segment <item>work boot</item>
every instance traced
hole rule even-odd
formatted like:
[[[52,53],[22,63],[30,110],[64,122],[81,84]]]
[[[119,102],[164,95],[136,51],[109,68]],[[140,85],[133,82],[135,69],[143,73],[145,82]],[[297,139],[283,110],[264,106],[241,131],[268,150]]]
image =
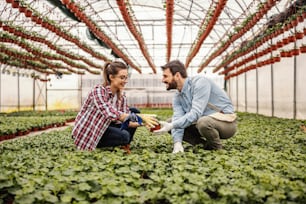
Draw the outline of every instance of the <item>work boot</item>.
[[[121,146],[121,150],[122,148],[127,154],[131,154],[130,145],[131,144],[126,144],[128,145]]]

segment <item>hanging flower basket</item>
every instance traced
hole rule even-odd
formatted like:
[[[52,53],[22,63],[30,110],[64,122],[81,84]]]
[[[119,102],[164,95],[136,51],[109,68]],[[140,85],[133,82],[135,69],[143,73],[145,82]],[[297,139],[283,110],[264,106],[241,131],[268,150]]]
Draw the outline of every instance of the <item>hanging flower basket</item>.
[[[304,17],[301,15],[297,16],[298,23],[299,22],[303,22],[304,21]]]
[[[48,24],[48,22],[46,21],[42,21],[41,25],[43,26],[41,27],[47,28]]]
[[[8,25],[4,25],[2,26],[3,30],[8,31],[9,30],[9,26]]]
[[[42,18],[38,18],[36,22],[38,24],[42,24]]]
[[[293,56],[295,56],[299,55],[300,50],[298,49],[292,49],[291,52]]]
[[[285,51],[280,51],[280,56],[283,57],[287,57],[287,52]]]
[[[300,48],[300,52],[302,53],[306,53],[306,45],[302,45]]]
[[[65,4],[69,4],[70,2],[70,0],[62,0],[62,3]]]
[[[289,39],[288,38],[284,38],[282,41],[284,45],[288,44],[289,43]]]
[[[14,8],[18,8],[19,6],[19,1],[13,1],[12,4],[13,9]]]
[[[74,2],[70,2],[68,5],[66,5],[68,9],[72,10],[71,11],[75,10],[75,9],[76,6]]]
[[[271,51],[273,51],[277,50],[277,45],[276,44],[272,44],[271,47]]]
[[[292,24],[289,23],[285,24],[284,29],[284,31],[288,31],[291,27],[291,25]]]
[[[37,21],[39,17],[34,15],[32,15],[31,18],[32,21],[36,22]]]
[[[283,46],[283,41],[279,41],[276,43],[277,47],[278,48],[284,47]]]
[[[31,17],[32,15],[32,10],[26,9],[25,13],[24,13],[26,17]]]
[[[296,27],[298,24],[298,20],[296,19],[292,20],[291,23],[292,27]]]
[[[280,62],[281,58],[280,56],[275,56],[273,59],[274,62]]]
[[[296,32],[295,35],[296,39],[303,39],[304,35],[304,33],[302,32]]]
[[[26,7],[24,6],[19,6],[19,12],[24,13],[26,11]]]
[[[295,36],[289,36],[288,39],[289,42],[295,42],[296,40]]]

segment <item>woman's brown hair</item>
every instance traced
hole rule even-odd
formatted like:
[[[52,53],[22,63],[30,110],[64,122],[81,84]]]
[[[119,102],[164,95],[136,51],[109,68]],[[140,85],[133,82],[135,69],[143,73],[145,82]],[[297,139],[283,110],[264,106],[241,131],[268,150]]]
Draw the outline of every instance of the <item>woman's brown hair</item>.
[[[115,61],[111,62],[107,62],[104,64],[103,73],[104,82],[103,85],[105,86],[110,85],[111,81],[110,80],[110,75],[114,75],[113,76],[117,75],[120,70],[124,69],[128,69],[128,67],[125,63],[118,61]]]

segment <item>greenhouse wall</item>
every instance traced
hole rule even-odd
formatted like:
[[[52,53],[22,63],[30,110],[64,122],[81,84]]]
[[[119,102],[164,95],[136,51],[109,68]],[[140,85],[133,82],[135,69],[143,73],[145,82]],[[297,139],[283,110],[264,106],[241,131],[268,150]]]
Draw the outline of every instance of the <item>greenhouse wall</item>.
[[[161,81],[161,77],[156,75],[148,74],[141,74],[133,73],[130,77],[126,86],[125,93],[127,97],[129,105],[135,107],[141,108],[142,107],[171,107],[173,92],[166,91],[165,86]],[[82,84],[81,82],[82,90],[82,102],[85,99],[89,91],[97,84],[102,83],[103,79],[99,76],[95,75],[86,75],[82,77]]]
[[[6,69],[3,65],[0,67],[3,67],[0,73],[0,112],[8,112],[26,110],[46,110],[46,83],[35,79],[30,76],[30,74],[22,71],[11,69]]]
[[[102,76],[89,74],[83,75],[77,75],[75,74],[59,76],[55,75],[45,76],[47,75],[41,75],[37,78],[31,77],[31,73],[24,74],[8,74],[4,71],[0,76],[1,82],[0,102],[1,112],[7,112],[27,110],[79,110],[89,92],[95,85],[103,82]],[[125,93],[127,97],[129,105],[140,108],[143,107],[168,108],[172,107],[172,99],[175,91],[167,91],[164,83],[162,83],[162,76],[155,74],[143,74],[133,73],[130,77],[126,86]],[[213,76],[211,77],[222,89],[224,84],[222,76]],[[24,69],[16,69],[21,73],[25,71]],[[4,68],[2,70],[11,70],[15,68]],[[42,78],[46,80],[43,81],[39,80]]]
[[[258,69],[252,70],[239,75],[237,77],[231,78],[227,81],[228,90],[227,91],[233,102],[237,111],[255,113],[283,118],[306,119],[306,93],[304,89],[306,78],[306,71],[303,67],[305,62],[305,54],[294,57],[285,57],[281,58],[281,62],[265,66]]]
[[[305,54],[289,58],[281,58],[281,62],[266,66],[246,72],[230,79],[226,83],[226,88],[227,92],[234,104],[236,111],[254,113],[285,118],[306,119],[306,94],[304,87],[306,79],[306,75],[303,63]],[[28,110],[47,110],[70,109],[78,110],[88,93],[95,84],[102,83],[102,77],[99,75],[92,75],[88,74],[84,75],[64,75],[60,77],[54,75],[48,76],[40,76],[48,81],[42,81],[33,77],[23,69],[9,69],[2,65],[0,75],[0,112],[6,112]],[[139,107],[171,107],[172,100],[174,92],[165,90],[165,84],[162,83],[160,75],[146,74],[132,74],[128,82],[125,92],[130,106]],[[223,83],[219,77],[210,77],[223,89]]]
[[[82,89],[81,88],[81,79],[82,75],[65,75],[60,78],[55,76],[51,76],[50,79],[51,79],[47,86],[47,92],[48,110],[54,110],[69,109],[76,110],[80,108],[81,98]]]

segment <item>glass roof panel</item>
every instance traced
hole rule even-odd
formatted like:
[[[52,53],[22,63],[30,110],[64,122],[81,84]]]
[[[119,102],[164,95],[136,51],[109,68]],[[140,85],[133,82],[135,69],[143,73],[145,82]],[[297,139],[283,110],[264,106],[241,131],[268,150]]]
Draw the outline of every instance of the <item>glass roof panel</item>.
[[[218,0],[176,0],[172,1],[160,0],[156,1],[138,0],[121,0],[125,5],[132,23],[142,42],[136,40],[134,35],[127,25],[118,4],[119,1],[111,0],[75,0],[76,4],[80,7],[85,16],[91,20],[111,41],[125,55],[144,73],[154,73],[148,59],[152,60],[153,64],[157,67],[156,71],[160,72],[159,67],[167,62],[167,49],[168,45],[167,30],[167,6],[173,2],[173,12],[171,48],[171,55],[170,60],[179,59],[183,62],[185,62],[198,39],[200,30],[205,31],[210,18],[210,14],[214,13],[219,2]],[[192,59],[188,67],[189,72],[196,74],[198,69],[209,57],[214,52],[221,47],[224,42],[229,39],[230,34],[235,34],[235,28],[239,27],[248,17],[256,12],[260,4],[265,3],[265,0],[227,0],[225,5],[212,29],[204,39],[200,46],[198,51]],[[99,36],[95,36],[84,21],[77,20],[65,6],[61,4],[61,0],[21,0],[26,4],[38,12],[40,16],[54,23],[64,32],[76,38],[82,43],[92,49],[95,53],[100,54],[111,60],[117,59],[114,54],[108,43],[103,41]],[[17,28],[21,27],[28,32],[36,33],[68,52],[82,56],[96,64],[103,65],[104,61],[95,57],[88,52],[82,49],[75,43],[65,39],[54,32],[47,29],[41,25],[32,21],[17,9],[12,7],[7,1],[2,0],[0,3],[0,13],[2,22],[12,25]],[[215,58],[204,68],[205,72],[211,73],[214,67],[218,65],[226,54],[234,51],[244,41],[252,37],[263,29],[269,17],[282,11],[290,5],[293,1],[287,0],[279,0],[276,4],[255,26],[239,39],[234,42],[223,52],[219,56]],[[44,44],[26,40],[33,45],[53,54],[57,53]],[[85,64],[79,60],[75,63]],[[140,49],[144,42],[144,50]],[[7,33],[2,28],[1,33]],[[143,55],[148,54],[147,58]]]

